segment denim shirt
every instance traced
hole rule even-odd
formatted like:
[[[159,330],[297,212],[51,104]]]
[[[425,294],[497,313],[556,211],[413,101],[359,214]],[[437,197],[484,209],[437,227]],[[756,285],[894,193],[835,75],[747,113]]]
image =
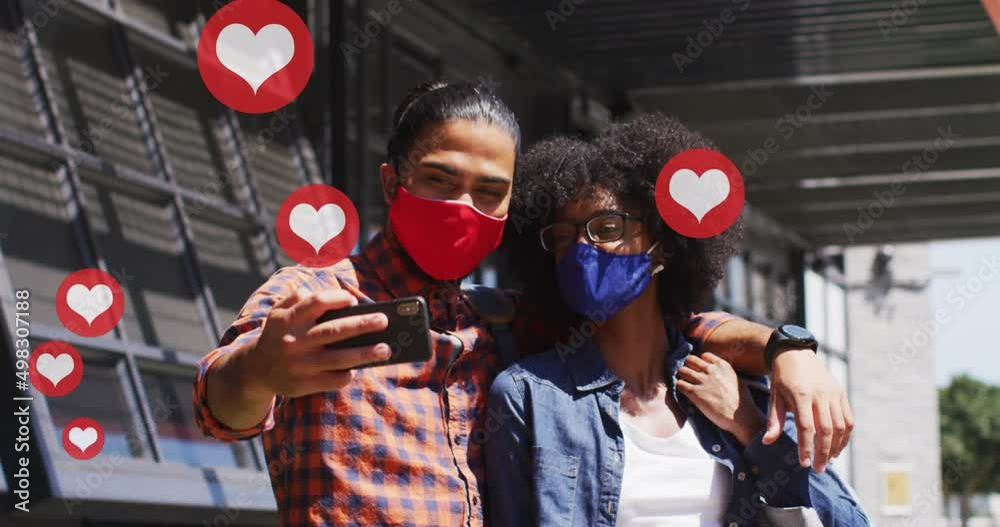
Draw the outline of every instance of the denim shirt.
[[[585,338],[574,349],[567,345],[521,360],[498,376],[489,392],[489,412],[495,424],[488,431],[485,448],[488,482],[487,513],[494,527],[534,525],[553,526],[615,526],[624,468],[624,443],[619,421],[619,404],[624,382],[610,371],[592,339]],[[800,466],[793,419],[787,419],[780,439],[770,446],[762,444],[763,431],[744,449],[734,436],[718,428],[676,389],[677,372],[693,349],[679,332],[668,329],[672,347],[666,366],[672,395],[693,427],[702,447],[711,457],[731,470],[732,490],[723,525],[733,527],[756,525],[799,525],[866,526],[870,523],[848,486],[829,467],[823,474]],[[754,377],[750,383],[755,403],[766,413],[769,401],[766,377]]]

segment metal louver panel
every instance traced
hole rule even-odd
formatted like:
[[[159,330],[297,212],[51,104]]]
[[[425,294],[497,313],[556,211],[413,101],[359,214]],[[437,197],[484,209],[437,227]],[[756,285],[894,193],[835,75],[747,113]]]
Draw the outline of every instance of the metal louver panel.
[[[71,145],[107,160],[147,174],[153,174],[151,156],[139,123],[135,104],[130,95],[126,81],[116,61],[110,31],[103,27],[80,24],[54,17],[49,23],[38,29],[42,48],[42,59],[55,99],[55,105],[66,128],[67,138]],[[88,46],[78,46],[80,40],[88,41]]]

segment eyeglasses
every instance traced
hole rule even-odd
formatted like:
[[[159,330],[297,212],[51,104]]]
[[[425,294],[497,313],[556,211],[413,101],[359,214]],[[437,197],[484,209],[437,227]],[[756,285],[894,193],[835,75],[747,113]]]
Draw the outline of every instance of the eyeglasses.
[[[638,217],[624,212],[611,212],[601,214],[581,223],[560,222],[548,225],[541,229],[540,236],[542,247],[549,252],[557,252],[574,243],[580,231],[580,227],[584,225],[587,240],[592,244],[614,242],[624,238],[627,220],[639,221]]]

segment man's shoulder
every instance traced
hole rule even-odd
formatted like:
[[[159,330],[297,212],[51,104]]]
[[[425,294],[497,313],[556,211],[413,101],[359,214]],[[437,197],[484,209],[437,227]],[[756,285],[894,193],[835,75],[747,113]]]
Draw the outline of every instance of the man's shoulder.
[[[359,266],[356,257],[352,256],[343,259],[332,265],[324,267],[310,267],[299,264],[281,267],[270,276],[268,283],[275,284],[293,282],[300,286],[309,286],[319,289],[334,287],[338,287],[344,282],[357,286],[358,280]]]

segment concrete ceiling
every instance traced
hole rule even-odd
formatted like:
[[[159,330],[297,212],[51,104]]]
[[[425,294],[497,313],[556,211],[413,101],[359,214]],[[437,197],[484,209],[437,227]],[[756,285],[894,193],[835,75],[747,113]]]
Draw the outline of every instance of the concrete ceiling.
[[[982,5],[977,0],[829,1],[824,2],[739,0],[679,1],[562,0],[562,9],[558,0],[472,0],[466,5],[492,28],[502,28],[529,49],[569,68],[614,107],[671,113],[711,136],[745,174],[748,201],[814,245],[838,245],[1000,235],[1000,41]]]

